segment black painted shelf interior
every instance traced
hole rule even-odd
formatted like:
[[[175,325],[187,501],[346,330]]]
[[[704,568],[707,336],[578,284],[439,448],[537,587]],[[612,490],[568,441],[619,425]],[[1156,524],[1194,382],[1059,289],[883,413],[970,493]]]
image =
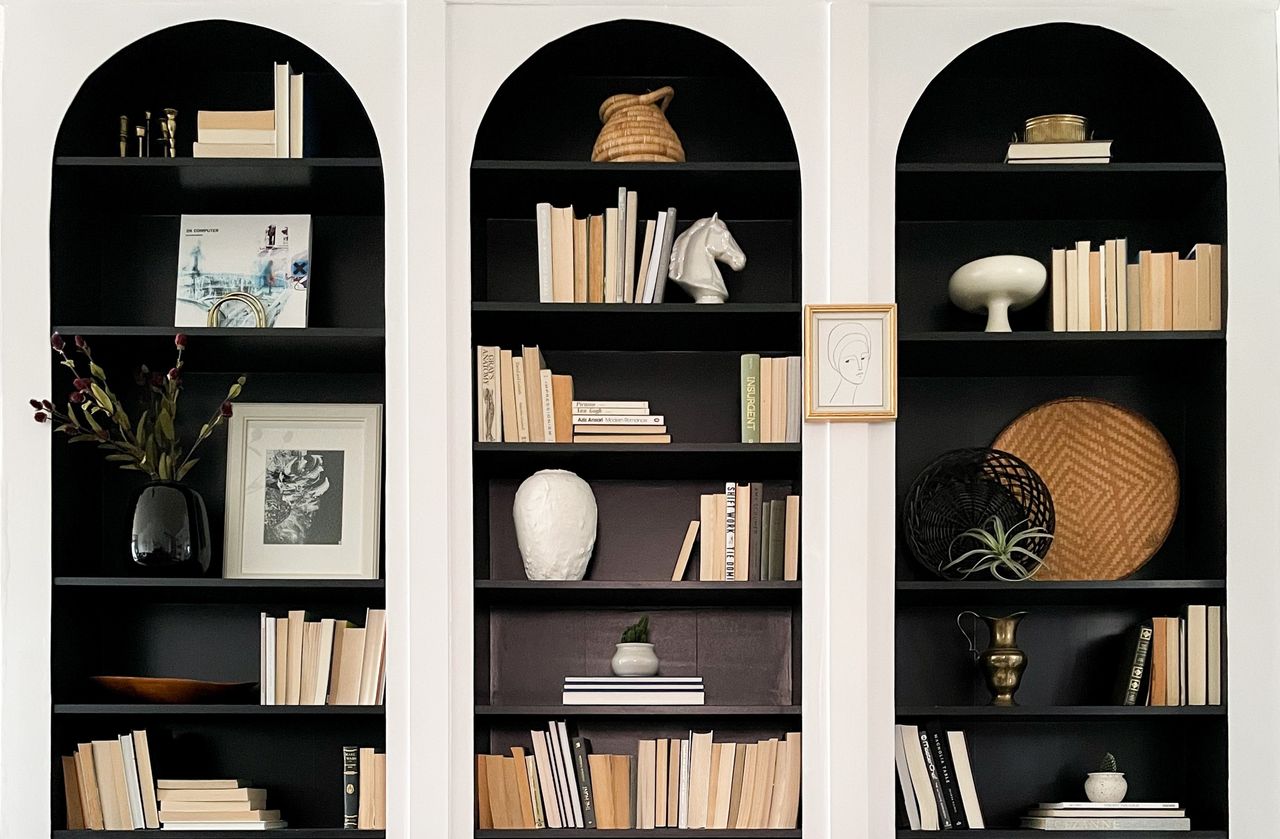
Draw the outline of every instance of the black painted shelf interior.
[[[164,835],[173,839],[246,839],[250,837],[281,837],[285,839],[385,839],[386,830],[358,830],[335,828],[285,828],[272,830],[163,830]],[[137,831],[113,830],[73,830],[59,829],[52,832],[53,839],[130,839],[137,836]]]
[[[1226,172],[1216,128],[1204,104],[1184,77],[1148,49],[1105,28],[1057,23],[1005,31],[968,49],[933,79],[916,104],[901,136],[895,173],[896,298],[899,303],[899,414],[896,430],[896,509],[916,476],[932,460],[950,449],[988,445],[1022,413],[1053,399],[1085,395],[1117,403],[1147,417],[1168,440],[1180,467],[1181,491],[1177,520],[1160,550],[1129,580],[1008,583],[927,579],[899,532],[895,554],[895,717],[921,725],[935,719],[966,734],[989,839],[1029,839],[1045,832],[1009,828],[1037,802],[1078,797],[1080,778],[1103,751],[1124,752],[1134,800],[1179,800],[1197,828],[1227,825],[1227,707],[1121,707],[1108,705],[1120,667],[1122,633],[1150,616],[1175,614],[1187,603],[1226,604],[1225,332],[1049,332],[1048,296],[1011,316],[1013,333],[983,333],[985,317],[963,312],[950,302],[946,288],[952,272],[970,260],[1001,253],[1022,254],[1048,263],[1052,249],[1125,236],[1132,262],[1140,250],[1188,252],[1197,242],[1226,242]],[[1014,708],[984,706],[989,696],[956,628],[956,614],[964,609],[999,615],[1022,609],[1028,612],[1017,636],[1030,661]],[[1060,110],[1088,114],[1095,136],[1112,138],[1114,163],[1080,165],[1001,163],[1009,135],[1029,114]],[[1225,829],[1184,832],[1054,831],[1053,836],[1226,838]],[[1147,121],[1156,113],[1177,112],[1177,135]],[[922,839],[935,833],[898,830],[897,839]],[[987,645],[986,631],[978,628],[978,650]],[[991,125],[1009,125],[1002,137]]]
[[[744,173],[775,172],[799,173],[799,163],[795,161],[691,161],[683,163],[656,163],[630,162],[624,165],[577,160],[474,160],[471,165],[472,172],[505,172],[520,175],[533,171],[606,174],[613,178],[632,173],[654,173],[668,175],[711,173]]]
[[[636,608],[659,608],[676,606],[719,605],[784,605],[798,601],[801,595],[801,583],[797,581],[682,582],[625,580],[561,582],[486,579],[475,581],[477,602],[492,604],[517,604],[533,600],[560,605],[615,605]]]
[[[1224,830],[1156,831],[1128,831],[1120,830],[1090,831],[1051,831],[1024,829],[998,829],[988,828],[981,831],[981,835],[986,839],[1034,839],[1034,837],[1044,837],[1047,833],[1056,839],[1099,839],[1105,837],[1113,839],[1227,839],[1228,833]],[[937,835],[935,831],[927,831],[897,830],[896,839],[931,839]]]
[[[253,715],[295,717],[317,717],[357,715],[372,716],[381,716],[385,714],[385,706],[376,705],[372,706],[354,705],[276,706],[224,704],[122,704],[99,703],[60,703],[53,706],[54,715],[106,715],[167,716],[200,715],[216,716],[231,715]]]
[[[385,213],[383,164],[371,123],[352,87],[317,52],[271,29],[225,20],[201,20],[161,29],[122,48],[87,77],[65,113],[54,148],[50,217],[49,312],[32,314],[66,336],[83,335],[133,418],[139,391],[131,374],[142,364],[162,373],[173,365],[175,333],[188,335],[178,433],[189,442],[223,398],[236,373],[249,375],[240,402],[384,403],[385,399]],[[205,578],[140,576],[129,557],[131,504],[144,479],[102,462],[99,452],[51,438],[51,528],[44,536],[53,558],[51,605],[50,819],[54,839],[134,836],[136,831],[66,831],[60,759],[84,742],[146,727],[157,777],[248,777],[265,787],[291,827],[269,834],[300,839],[346,836],[384,838],[385,830],[343,831],[332,793],[344,744],[386,749],[384,706],[169,705],[101,702],[114,697],[91,688],[90,676],[109,673],[243,682],[258,678],[258,614],[300,609],[362,623],[366,609],[386,602],[385,580],[221,580],[226,489],[226,436],[222,430],[200,450],[201,463],[184,481],[201,494],[208,508],[212,563]],[[315,282],[309,287],[307,328],[241,328],[173,327],[181,214],[240,214],[265,212],[309,214]],[[270,60],[287,58],[306,78],[312,156],[300,159],[197,159],[191,156],[197,111],[270,109],[273,85]],[[125,108],[163,103],[188,116],[173,158],[117,158],[111,138],[96,128]],[[50,396],[62,399],[70,386],[68,373],[50,358]],[[177,831],[165,835],[189,839],[265,835],[259,831]]]
[[[785,717],[800,716],[801,706],[693,705],[685,706],[644,705],[630,706],[590,705],[478,705],[474,706],[477,717],[531,717],[543,719],[570,717],[676,717],[685,716],[708,717]]]

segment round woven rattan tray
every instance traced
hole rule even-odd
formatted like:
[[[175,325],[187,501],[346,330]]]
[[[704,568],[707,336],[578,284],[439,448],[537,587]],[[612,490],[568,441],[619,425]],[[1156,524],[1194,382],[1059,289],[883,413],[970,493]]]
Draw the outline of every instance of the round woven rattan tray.
[[[1175,519],[1180,492],[1177,462],[1164,436],[1143,415],[1098,399],[1079,397],[1047,402],[1022,414],[1001,432],[991,446],[1019,456],[1041,476],[1052,494],[1056,520],[1055,537],[1037,580],[1114,580],[1129,576],[1142,567],[1164,543]]]

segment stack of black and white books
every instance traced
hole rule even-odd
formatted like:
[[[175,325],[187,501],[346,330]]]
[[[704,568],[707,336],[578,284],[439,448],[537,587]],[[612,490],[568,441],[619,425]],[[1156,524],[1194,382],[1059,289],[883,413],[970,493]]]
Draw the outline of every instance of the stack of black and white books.
[[[1021,819],[1021,828],[1054,831],[1190,831],[1190,821],[1176,802],[1135,802],[1101,803],[1085,801],[1071,802],[1042,803]]]
[[[568,677],[564,679],[562,701],[564,705],[705,705],[704,685],[701,677]]]

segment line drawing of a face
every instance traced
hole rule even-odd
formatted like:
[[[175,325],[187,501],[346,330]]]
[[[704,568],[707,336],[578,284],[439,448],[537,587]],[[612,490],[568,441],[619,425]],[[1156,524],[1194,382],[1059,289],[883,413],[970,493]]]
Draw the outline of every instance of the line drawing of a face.
[[[836,386],[828,400],[828,404],[851,405],[855,403],[857,387],[864,382],[871,363],[872,340],[869,332],[861,323],[846,321],[838,324],[832,328],[828,336],[827,363],[837,375]]]

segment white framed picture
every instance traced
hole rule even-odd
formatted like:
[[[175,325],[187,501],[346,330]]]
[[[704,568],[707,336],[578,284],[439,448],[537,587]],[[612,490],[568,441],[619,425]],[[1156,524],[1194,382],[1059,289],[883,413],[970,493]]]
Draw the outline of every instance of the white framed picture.
[[[232,579],[376,579],[379,574],[382,439],[382,405],[375,404],[237,403],[229,421],[223,578]]]
[[[806,420],[829,420],[876,421],[896,419],[897,380],[896,359],[896,304],[825,304],[805,306],[805,376]]]

